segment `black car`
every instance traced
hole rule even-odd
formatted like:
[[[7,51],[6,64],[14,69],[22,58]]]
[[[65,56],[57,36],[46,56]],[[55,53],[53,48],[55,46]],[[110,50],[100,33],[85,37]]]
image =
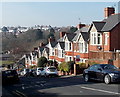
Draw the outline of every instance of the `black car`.
[[[2,82],[3,84],[7,84],[12,83],[19,82],[19,78],[17,73],[16,70],[6,70],[2,71]]]
[[[113,65],[109,64],[95,64],[93,65],[88,68],[84,70],[83,75],[85,81],[87,82],[91,80],[96,80],[103,81],[107,84],[111,83],[112,82],[119,82],[120,84],[120,69],[119,69]]]

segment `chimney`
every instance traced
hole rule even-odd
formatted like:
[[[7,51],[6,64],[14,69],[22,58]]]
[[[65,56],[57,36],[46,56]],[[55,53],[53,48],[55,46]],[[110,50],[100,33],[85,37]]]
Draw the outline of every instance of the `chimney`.
[[[83,24],[78,24],[77,27],[78,30],[87,25]]]
[[[42,42],[40,42],[39,46],[42,47],[44,46],[44,43]]]
[[[67,32],[60,32],[60,38],[62,38],[65,34]]]
[[[113,7],[108,7],[104,9],[104,12],[105,18],[108,18],[110,15],[115,14],[115,8]]]

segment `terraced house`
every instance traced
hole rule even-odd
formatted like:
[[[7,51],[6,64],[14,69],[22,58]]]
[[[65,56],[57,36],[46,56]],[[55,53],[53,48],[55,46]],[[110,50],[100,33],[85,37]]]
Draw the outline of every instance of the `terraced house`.
[[[91,25],[87,26],[89,25],[81,24],[81,22],[78,26],[77,25],[78,29],[75,33],[60,32],[60,39],[57,40],[53,39],[53,41],[50,37],[49,42],[46,46],[42,47],[42,50],[39,52],[40,56],[44,56],[49,60],[55,60],[59,63],[66,61],[77,61],[77,62],[89,64],[89,62],[103,63],[107,63],[117,65],[115,66],[120,67],[120,13],[115,14],[115,9],[112,7],[108,7],[104,9],[105,18],[101,21],[93,21]]]

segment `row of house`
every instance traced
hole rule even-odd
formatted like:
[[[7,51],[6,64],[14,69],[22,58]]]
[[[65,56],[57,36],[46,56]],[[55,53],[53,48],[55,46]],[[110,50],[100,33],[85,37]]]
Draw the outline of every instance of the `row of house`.
[[[108,7],[104,9],[105,18],[101,21],[93,21],[91,25],[80,24],[76,27],[78,27],[78,29],[75,33],[60,32],[60,39],[57,40],[49,39],[49,43],[46,45],[42,45],[42,44],[37,48],[37,52],[39,56],[36,57],[38,58],[44,56],[49,60],[55,60],[59,63],[66,61],[75,61],[79,63],[80,62],[84,63],[89,64],[89,61],[95,61],[99,63],[110,63],[120,67],[120,27],[120,13],[115,14],[115,9],[112,7]],[[27,64],[27,66],[29,65],[31,64]]]

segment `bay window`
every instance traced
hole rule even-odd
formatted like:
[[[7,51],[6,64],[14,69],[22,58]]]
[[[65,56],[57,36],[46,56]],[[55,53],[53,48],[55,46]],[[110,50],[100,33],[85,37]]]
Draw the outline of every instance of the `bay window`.
[[[99,45],[102,44],[102,37],[101,33],[95,32],[91,32],[91,44],[95,45]]]

